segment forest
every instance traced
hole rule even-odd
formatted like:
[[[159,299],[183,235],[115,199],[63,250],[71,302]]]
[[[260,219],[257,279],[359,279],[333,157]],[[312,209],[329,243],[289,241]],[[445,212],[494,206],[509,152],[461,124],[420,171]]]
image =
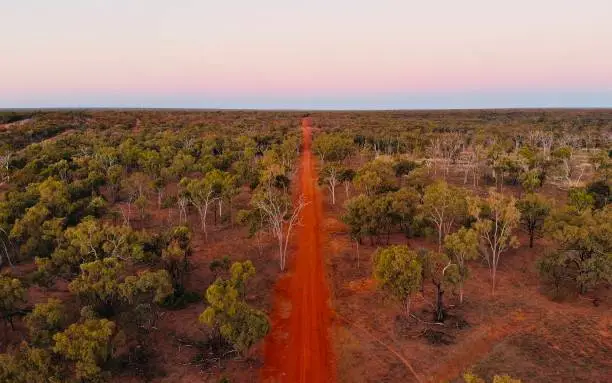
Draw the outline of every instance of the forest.
[[[608,356],[612,354],[610,288],[612,281],[612,110],[532,110],[503,110],[339,112],[148,110],[55,110],[0,112],[0,320],[0,382],[273,382],[266,358],[278,328],[281,285],[296,274],[296,251],[305,222],[301,214],[314,203],[305,197],[299,182],[306,142],[301,127],[312,134],[312,152],[321,202],[320,230],[325,282],[329,290],[331,365],[339,382],[533,382],[603,382],[612,375]]]

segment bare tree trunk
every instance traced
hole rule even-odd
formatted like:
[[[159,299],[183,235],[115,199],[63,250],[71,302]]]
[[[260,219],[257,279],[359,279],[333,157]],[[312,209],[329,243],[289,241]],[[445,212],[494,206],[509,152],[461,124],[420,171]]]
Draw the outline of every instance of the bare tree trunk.
[[[359,270],[360,266],[360,257],[359,246],[359,242],[356,238],[355,243],[356,241],[356,246],[357,262],[357,267]]]
[[[443,322],[445,318],[443,299],[444,292],[440,284],[437,284],[436,310],[435,311],[435,321],[438,322]]]
[[[411,301],[411,297],[409,293],[406,299],[406,315],[409,319],[410,315]]]
[[[281,227],[281,232],[277,235],[279,246],[279,255],[280,267],[281,271],[285,271],[285,261],[286,255],[284,251],[283,242],[283,236],[282,229]]]

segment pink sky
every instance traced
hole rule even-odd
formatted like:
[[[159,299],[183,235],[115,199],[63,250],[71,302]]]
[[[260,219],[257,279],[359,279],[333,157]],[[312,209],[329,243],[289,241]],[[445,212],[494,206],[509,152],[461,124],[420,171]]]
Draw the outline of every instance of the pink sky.
[[[0,51],[4,53],[0,63],[0,107],[32,106],[37,103],[58,105],[91,104],[101,97],[112,102],[109,94],[134,95],[121,102],[139,104],[138,96],[153,95],[162,103],[165,96],[178,100],[200,94],[212,99],[216,96],[226,99],[263,96],[281,99],[306,95],[316,97],[382,94],[403,94],[465,92],[594,92],[612,95],[612,2],[605,0],[543,0],[535,1],[519,0],[498,4],[483,0],[411,2],[402,0],[356,1],[345,0],[297,2],[275,0],[208,2],[185,0],[178,2],[134,0],[129,1],[21,0],[3,6],[3,22],[0,26]],[[605,96],[599,104],[611,103],[612,99]]]

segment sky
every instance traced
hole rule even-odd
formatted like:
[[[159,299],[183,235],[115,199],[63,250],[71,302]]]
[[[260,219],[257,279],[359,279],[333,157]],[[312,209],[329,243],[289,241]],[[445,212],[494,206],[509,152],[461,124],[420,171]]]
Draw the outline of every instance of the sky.
[[[257,108],[266,109],[419,109],[529,107],[612,107],[612,0],[518,0],[506,1],[476,0],[303,0],[0,0],[0,108],[79,107]]]

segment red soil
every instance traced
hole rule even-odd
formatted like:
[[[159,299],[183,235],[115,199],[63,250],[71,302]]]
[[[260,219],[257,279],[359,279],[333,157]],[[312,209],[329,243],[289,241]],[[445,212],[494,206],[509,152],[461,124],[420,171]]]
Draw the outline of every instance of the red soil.
[[[331,321],[331,312],[328,301],[329,294],[322,256],[322,231],[319,223],[322,222],[322,206],[321,197],[316,186],[317,175],[311,151],[311,120],[306,118],[302,121],[303,139],[303,149],[300,162],[300,191],[309,203],[302,211],[301,224],[297,229],[297,251],[290,275],[283,278],[277,283],[275,305],[272,315],[272,331],[265,341],[265,364],[262,374],[263,381],[268,382],[314,383],[335,381],[335,365],[329,332]]]

